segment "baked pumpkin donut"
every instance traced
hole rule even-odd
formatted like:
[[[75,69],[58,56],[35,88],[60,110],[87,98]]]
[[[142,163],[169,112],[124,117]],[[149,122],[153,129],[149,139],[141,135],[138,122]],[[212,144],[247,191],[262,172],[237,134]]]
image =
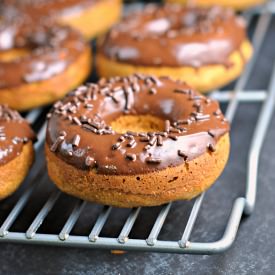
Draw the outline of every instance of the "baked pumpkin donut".
[[[122,22],[114,27],[101,41],[98,49],[97,60],[97,68],[100,76],[107,77],[118,75],[122,76],[138,72],[163,76],[168,75],[175,79],[185,80],[193,87],[202,92],[209,91],[229,83],[240,75],[252,54],[252,47],[246,36],[245,24],[242,18],[234,15],[233,11],[215,7],[209,9],[193,8],[188,8],[178,5],[165,5],[161,7],[154,5],[149,5],[143,11],[126,17]]]
[[[115,23],[119,20],[122,8],[122,0],[45,0],[25,0],[21,1],[15,0],[4,0],[2,6],[11,6],[15,7],[22,13],[36,19],[40,19],[44,17],[50,17],[62,24],[68,25],[78,30],[88,39],[92,38],[106,31]]]
[[[186,84],[166,77],[157,78],[153,76],[136,74],[126,77],[115,77],[108,80],[102,79],[96,84],[89,84],[80,87],[60,101],[55,104],[49,115],[45,148],[49,175],[55,184],[64,192],[85,200],[121,207],[154,206],[176,200],[191,199],[210,187],[221,173],[227,161],[229,153],[229,126],[221,112],[218,103],[204,97],[193,90]]]
[[[186,5],[204,7],[209,7],[214,5],[218,5],[220,6],[233,8],[237,10],[243,10],[262,4],[266,2],[266,0],[219,0],[165,0],[166,2],[171,3],[180,3]]]
[[[26,176],[33,162],[34,157],[33,142],[35,139],[35,135],[27,122],[19,114],[19,113],[10,109],[4,105],[0,105],[0,199],[5,198],[13,193],[19,186]]]
[[[18,20],[19,15],[15,9],[6,9],[2,14],[0,32],[0,104],[8,104],[11,108],[19,110],[26,110],[54,102],[79,85],[85,80],[90,71],[91,54],[89,46],[79,32],[68,27],[55,25],[41,23],[36,25],[30,18],[24,17]]]

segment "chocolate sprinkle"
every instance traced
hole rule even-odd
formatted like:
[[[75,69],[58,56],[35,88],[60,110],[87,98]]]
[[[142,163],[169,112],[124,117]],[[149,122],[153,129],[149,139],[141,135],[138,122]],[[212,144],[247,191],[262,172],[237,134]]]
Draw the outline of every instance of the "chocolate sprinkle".
[[[215,152],[216,150],[215,146],[213,144],[209,144],[208,147],[209,151],[211,152]]]
[[[170,121],[169,120],[165,120],[165,132],[169,133],[170,131]]]
[[[97,130],[93,127],[87,124],[85,124],[81,126],[83,127],[83,128],[90,131],[94,133],[97,133]]]
[[[119,143],[114,144],[112,147],[113,150],[116,150],[120,148],[121,147],[121,143],[117,142]]]
[[[157,138],[158,137],[154,136],[150,139],[149,144],[151,146],[155,145],[156,141],[157,143]]]
[[[135,161],[136,161],[137,158],[135,154],[132,154],[128,153],[127,155],[126,153],[126,157],[128,160]]]
[[[158,135],[160,136],[157,136],[157,146],[163,146],[163,140],[162,136]]]
[[[178,140],[178,137],[173,135],[168,135],[169,138],[175,141]]]
[[[78,147],[80,143],[81,138],[80,135],[76,135],[73,140],[72,144],[74,147]]]
[[[149,136],[144,136],[146,137],[141,137],[140,140],[142,142],[149,142],[150,139]]]
[[[93,158],[89,156],[87,156],[85,160],[85,164],[87,167],[91,167],[94,166],[95,162],[94,158]]]
[[[183,158],[184,158],[185,162],[186,161],[188,157],[183,151],[179,150],[178,151],[178,155]]]
[[[210,115],[206,114],[207,115],[203,115],[198,113],[194,116],[197,121],[205,120],[209,120],[210,119]]]
[[[159,164],[163,161],[159,158],[148,157],[146,160],[147,163],[150,164]]]
[[[157,92],[158,91],[154,88],[150,88],[149,91],[149,93],[155,95]]]
[[[181,89],[175,89],[174,92],[177,93],[184,94],[188,94],[189,91],[188,91]]]
[[[80,126],[81,125],[82,125],[81,121],[76,117],[72,117],[74,118],[72,119],[74,123],[75,123]]]
[[[128,144],[127,145],[127,146],[132,148],[136,145],[136,141],[133,139],[131,140],[130,140]]]
[[[59,136],[56,140],[52,145],[50,148],[51,151],[54,152],[56,151],[58,147],[64,140],[65,139],[64,136]]]
[[[64,131],[61,131],[60,134],[60,136],[62,136],[66,137],[67,135],[68,134]]]
[[[208,134],[213,138],[215,138],[215,134],[210,130],[209,129]]]

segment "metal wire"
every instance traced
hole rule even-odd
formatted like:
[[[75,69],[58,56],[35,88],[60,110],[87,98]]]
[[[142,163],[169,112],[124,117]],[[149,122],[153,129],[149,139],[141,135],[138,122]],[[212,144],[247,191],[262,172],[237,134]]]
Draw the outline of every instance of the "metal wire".
[[[262,110],[259,117],[252,140],[251,146],[249,151],[248,172],[246,192],[246,201],[245,214],[251,214],[255,206],[257,185],[258,173],[259,157],[260,153],[266,134],[268,126],[270,122],[274,107],[275,101],[275,63],[274,65],[273,72],[271,77],[271,81],[268,89],[269,93],[262,107]]]
[[[138,208],[133,208],[127,220],[124,225],[122,230],[118,238],[118,242],[122,243],[126,243],[128,241],[128,237],[137,218],[141,209],[140,207]]]
[[[86,203],[87,202],[78,200],[76,203],[74,208],[70,216],[67,220],[63,228],[59,234],[59,239],[63,241],[64,241],[68,238],[70,233],[77,221],[82,211],[86,205]]]
[[[112,209],[112,207],[105,206],[103,210],[100,214],[89,236],[89,241],[94,242],[95,242],[99,239],[99,235],[109,216]]]
[[[151,246],[153,246],[156,244],[157,240],[157,238],[163,225],[171,207],[171,203],[170,203],[163,207],[156,220],[149,236],[146,241],[147,244]]]
[[[190,236],[196,220],[201,206],[202,202],[204,198],[205,193],[203,193],[203,194],[199,196],[195,202],[193,207],[189,218],[183,234],[182,238],[179,242],[180,247],[183,248],[187,247],[188,240],[190,239]]]
[[[43,183],[46,178],[46,174],[45,176],[44,170],[41,169],[34,177],[34,178],[29,180],[31,183],[29,187],[25,192],[20,198],[15,205],[6,219],[2,225],[0,229],[0,237],[3,237],[7,235],[9,229],[12,225],[26,204],[31,195],[36,187],[38,186],[37,181],[42,175],[42,181]]]
[[[28,239],[32,239],[35,235],[38,229],[43,222],[49,212],[50,212],[60,195],[60,191],[56,190],[55,190],[48,199],[36,217],[26,232],[26,236]]]
[[[131,210],[117,238],[105,237],[100,237],[103,227],[107,225],[107,220],[112,218],[112,207],[104,205],[88,236],[76,236],[71,233],[87,203],[77,199],[69,216],[60,232],[55,234],[42,234],[37,232],[39,228],[57,201],[60,195],[59,190],[54,190],[38,213],[26,232],[10,232],[11,227],[28,203],[31,195],[39,184],[45,181],[44,163],[41,163],[31,177],[27,179],[29,185],[6,218],[0,228],[0,242],[18,242],[40,244],[97,248],[148,251],[193,254],[208,254],[221,253],[230,247],[235,239],[243,214],[251,214],[254,208],[256,195],[259,159],[262,147],[273,111],[275,99],[275,64],[268,90],[245,90],[245,87],[254,67],[268,29],[272,15],[275,11],[275,5],[273,1],[268,3],[261,9],[257,8],[251,13],[245,14],[249,20],[256,14],[260,14],[252,40],[254,45],[254,56],[232,91],[217,91],[211,94],[212,98],[220,101],[229,103],[226,113],[227,117],[232,123],[240,102],[255,102],[262,103],[262,108],[255,129],[248,157],[246,192],[245,196],[237,198],[235,200],[222,238],[214,242],[194,242],[190,240],[204,197],[204,193],[195,200],[182,236],[179,241],[159,240],[158,238],[168,216],[172,203],[162,206],[149,235],[146,239],[133,239],[129,238],[142,208],[135,208]],[[29,113],[26,117],[31,123],[35,123],[43,111],[40,108]],[[46,127],[44,123],[38,134],[39,140],[35,147],[37,152],[43,143]]]

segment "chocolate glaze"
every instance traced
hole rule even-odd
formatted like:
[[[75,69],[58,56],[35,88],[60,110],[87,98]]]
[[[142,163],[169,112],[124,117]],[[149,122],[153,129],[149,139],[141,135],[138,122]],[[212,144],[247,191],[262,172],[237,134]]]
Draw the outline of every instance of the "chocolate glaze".
[[[79,57],[86,46],[86,42],[78,32],[68,27],[60,26],[55,25],[52,21],[40,21],[39,24],[31,18],[18,12],[16,9],[7,7],[1,10],[0,17],[2,21],[0,28],[0,88],[7,88],[17,86],[26,83],[31,83],[48,79],[66,70],[67,67]],[[8,60],[1,59],[1,55],[7,53],[13,49],[19,49],[28,50],[27,54],[12,60]]]
[[[79,88],[65,97],[65,99],[56,103],[49,115],[46,141],[51,151],[64,161],[80,169],[96,168],[99,174],[108,174],[121,175],[146,173],[180,165],[187,161],[195,159],[209,150],[211,152],[215,150],[215,146],[220,137],[229,131],[229,125],[220,111],[218,103],[206,98],[192,90],[189,86],[182,82],[172,80],[166,77],[159,78],[139,74],[123,78],[117,77],[108,80],[102,79],[96,84],[88,84]],[[144,115],[148,114],[159,117],[165,121],[163,131],[154,133],[136,133],[128,132],[124,134],[114,132],[110,126],[111,122],[124,114],[137,115]],[[155,93],[149,92],[153,88]]]
[[[180,5],[175,5],[167,4],[161,7],[150,4],[143,10],[130,15],[117,25],[103,38],[99,47],[100,53],[114,60],[135,65],[152,66],[185,66],[198,67],[211,64],[222,64],[229,67],[228,58],[232,52],[239,49],[242,42],[246,39],[245,24],[244,20],[240,16],[235,16],[232,10],[224,9],[218,7],[214,7],[206,9],[200,8],[187,8]]]
[[[0,105],[0,166],[5,164],[17,157],[22,151],[23,145],[30,141],[34,141],[36,138],[34,133],[30,127],[27,121],[22,118],[18,112],[10,109],[4,105]]]

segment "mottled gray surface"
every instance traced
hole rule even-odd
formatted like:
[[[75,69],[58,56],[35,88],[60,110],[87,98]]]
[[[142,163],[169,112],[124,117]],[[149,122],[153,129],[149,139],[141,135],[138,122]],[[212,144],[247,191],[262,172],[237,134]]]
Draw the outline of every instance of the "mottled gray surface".
[[[275,178],[274,170],[275,166],[275,118],[274,118],[268,132],[261,157],[260,165],[259,184],[256,209],[251,217],[243,219],[236,241],[230,250],[220,255],[206,256],[178,255],[168,254],[132,252],[122,255],[113,255],[108,251],[99,251],[84,249],[8,244],[0,243],[0,274],[7,274],[160,274],[275,274],[275,252],[274,248],[275,240],[275,223],[274,204],[275,190],[274,186]],[[213,241],[221,237],[232,205],[233,199],[244,194],[245,186],[247,152],[260,105],[256,104],[241,104],[232,128],[232,148],[231,159],[226,169],[216,185],[207,192],[198,220],[191,238],[194,241]],[[257,68],[248,86],[257,89],[266,88],[274,59],[274,35],[275,21],[272,25],[272,31],[257,63]],[[178,203],[174,204],[161,233],[160,239],[177,240],[182,234],[191,203]],[[40,232],[56,233],[61,228],[69,212],[72,199],[66,196],[62,196],[54,210],[41,228]],[[12,230],[25,230],[45,200],[52,187],[48,184],[38,190]],[[144,210],[137,221],[132,237],[146,237],[152,225],[152,219],[157,213],[158,208]],[[77,226],[74,230],[74,234],[88,234],[88,233],[100,208],[90,205],[85,209]],[[103,231],[103,235],[115,236],[121,228],[121,220],[125,219],[127,211],[116,210],[112,217],[116,217],[118,221],[111,220]],[[20,193],[20,190],[16,195],[0,204],[0,223],[5,218],[7,213]]]

